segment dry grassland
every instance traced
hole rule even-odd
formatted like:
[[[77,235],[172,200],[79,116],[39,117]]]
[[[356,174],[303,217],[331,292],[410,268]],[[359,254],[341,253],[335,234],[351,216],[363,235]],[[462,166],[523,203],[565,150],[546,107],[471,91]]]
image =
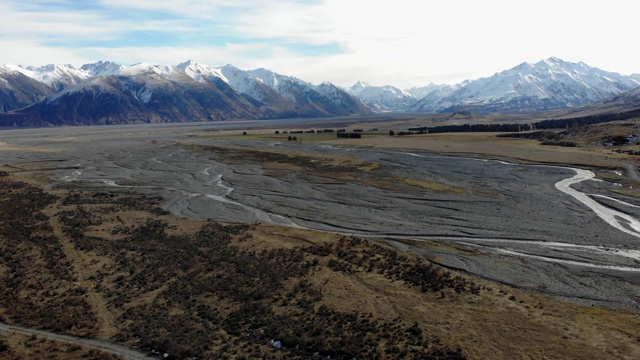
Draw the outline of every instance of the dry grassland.
[[[59,332],[105,339],[136,348],[166,352],[175,358],[309,358],[315,355],[336,358],[458,358],[481,359],[556,358],[605,358],[632,359],[640,357],[640,320],[635,312],[570,304],[440,268],[423,259],[376,242],[320,232],[258,224],[238,225],[188,220],[170,216],[158,208],[159,200],[126,193],[116,194],[69,191],[46,191],[18,180],[29,175],[23,172],[1,177],[3,231],[0,238],[4,259],[0,266],[0,288],[4,296],[0,302],[0,320]],[[24,356],[34,358],[47,351],[68,358],[81,358],[89,351],[20,337],[2,339],[0,357]],[[448,245],[415,243],[426,248]]]
[[[363,146],[377,148],[389,148],[417,150],[445,154],[498,159],[523,163],[535,163],[582,166],[584,167],[615,168],[623,167],[625,163],[637,163],[638,159],[627,154],[619,154],[608,148],[589,148],[550,146],[541,145],[537,140],[517,139],[496,137],[497,133],[445,133],[437,134],[351,139],[340,141],[329,141],[330,144],[344,144],[352,146]]]

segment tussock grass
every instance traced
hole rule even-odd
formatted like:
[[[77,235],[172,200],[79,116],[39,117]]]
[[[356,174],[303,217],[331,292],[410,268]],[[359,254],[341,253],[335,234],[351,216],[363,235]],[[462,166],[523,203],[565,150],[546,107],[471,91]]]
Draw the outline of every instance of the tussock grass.
[[[467,189],[457,186],[441,182],[429,180],[419,179],[406,178],[401,180],[409,185],[419,187],[428,190],[441,193],[462,194],[467,194]]]

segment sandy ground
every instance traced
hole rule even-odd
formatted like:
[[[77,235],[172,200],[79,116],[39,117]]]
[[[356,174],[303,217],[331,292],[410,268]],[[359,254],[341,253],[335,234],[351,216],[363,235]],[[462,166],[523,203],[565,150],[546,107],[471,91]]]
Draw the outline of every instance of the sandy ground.
[[[116,191],[133,191],[162,195],[166,200],[165,207],[176,215],[199,219],[210,218],[232,222],[260,222],[364,236],[406,247],[445,266],[462,270],[504,283],[586,303],[637,308],[640,296],[637,236],[618,230],[576,198],[558,190],[555,184],[576,174],[573,170],[560,167],[517,165],[476,159],[483,158],[518,160],[524,163],[567,164],[600,169],[612,182],[587,181],[573,186],[609,208],[636,216],[637,200],[619,191],[629,179],[625,174],[629,159],[604,152],[539,146],[531,141],[493,138],[491,134],[433,135],[422,137],[376,137],[353,140],[331,140],[327,143],[298,143],[212,136],[209,128],[181,126],[45,129],[0,133],[0,141],[14,148],[47,149],[43,151],[4,151],[0,160],[10,172],[22,173],[25,178],[51,173],[50,186]],[[454,246],[426,250],[414,242],[446,243]],[[336,161],[350,157],[351,162]],[[457,154],[448,157],[437,153]]]

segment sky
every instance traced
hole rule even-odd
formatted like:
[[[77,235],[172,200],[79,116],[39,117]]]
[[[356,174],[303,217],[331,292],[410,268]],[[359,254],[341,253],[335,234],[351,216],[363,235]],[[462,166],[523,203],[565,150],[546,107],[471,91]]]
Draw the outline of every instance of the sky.
[[[640,73],[640,62],[637,44],[639,4],[636,0],[579,1],[575,0],[494,0],[490,1],[454,0],[204,0],[0,0],[0,63],[41,66],[51,63],[80,65],[104,60],[129,65],[140,62],[176,65],[189,59],[212,67],[231,64],[243,69],[265,68],[317,84],[326,81],[342,86],[350,86],[359,79],[374,85],[392,85],[405,89],[435,84],[454,84],[464,80],[490,76],[526,61],[533,63],[553,56],[572,62],[582,61],[592,66],[624,74]]]

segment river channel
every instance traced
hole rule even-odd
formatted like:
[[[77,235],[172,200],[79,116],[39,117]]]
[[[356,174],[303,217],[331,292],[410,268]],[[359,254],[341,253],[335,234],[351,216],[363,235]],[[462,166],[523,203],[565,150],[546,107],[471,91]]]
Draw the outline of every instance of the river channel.
[[[503,162],[394,150],[380,150],[294,143],[209,140],[166,128],[156,131],[127,128],[113,134],[83,130],[2,132],[0,140],[25,150],[3,151],[1,162],[17,166],[37,162],[55,169],[51,176],[52,186],[117,191],[132,191],[163,196],[165,208],[178,216],[234,222],[260,222],[361,236],[390,242],[399,247],[409,247],[400,240],[412,240],[447,243],[465,251],[410,249],[441,264],[512,285],[544,292],[577,301],[637,308],[640,278],[640,202],[612,191],[622,185],[595,179],[592,171],[567,167],[532,165],[516,165]],[[227,163],[212,151],[198,151],[185,146],[185,142],[203,145],[245,147],[352,157],[380,165],[381,182],[408,179],[446,184],[466,191],[455,193],[377,186],[358,181],[327,181],[321,177],[292,171],[274,175],[258,164]]]

